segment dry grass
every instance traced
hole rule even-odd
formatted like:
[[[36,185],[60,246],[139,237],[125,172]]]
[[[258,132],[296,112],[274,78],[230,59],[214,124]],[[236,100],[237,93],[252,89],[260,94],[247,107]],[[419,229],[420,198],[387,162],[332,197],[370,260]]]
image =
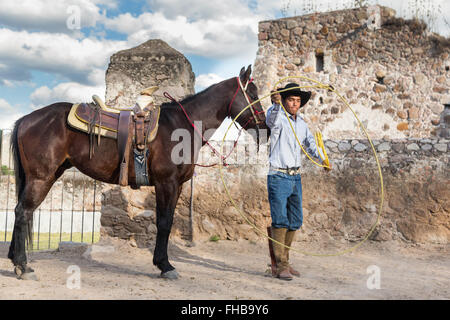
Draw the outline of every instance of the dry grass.
[[[393,31],[401,31],[406,25],[414,34],[422,34],[428,27],[426,23],[422,20],[416,19],[405,19],[397,17],[393,17],[383,23],[383,28]],[[441,54],[450,48],[450,38],[446,38],[434,33],[427,39],[432,43],[430,43],[432,50],[432,55],[435,57]]]
[[[52,233],[49,237],[49,233],[39,233],[39,238],[37,233],[34,234],[33,241],[33,250],[31,251],[36,251],[52,249],[57,249],[60,241],[67,241],[88,243],[92,243],[92,237],[93,235],[93,243],[99,242],[100,236],[100,232],[94,232],[94,236],[91,232],[86,232],[82,234],[80,233],[73,233],[71,237],[70,233]],[[12,232],[6,232],[6,241],[11,241]],[[5,241],[5,232],[0,232],[0,241]]]
[[[398,31],[402,29],[404,26],[408,26],[411,31],[419,34],[423,32],[427,29],[427,25],[423,20],[415,19],[405,19],[398,17],[394,17],[387,20],[383,23],[383,27],[394,31]]]

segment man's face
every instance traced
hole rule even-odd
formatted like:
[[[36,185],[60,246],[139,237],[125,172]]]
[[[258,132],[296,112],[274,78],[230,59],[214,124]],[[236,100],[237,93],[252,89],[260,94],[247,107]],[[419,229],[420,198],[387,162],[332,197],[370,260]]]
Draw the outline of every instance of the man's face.
[[[284,106],[287,112],[288,112],[292,115],[295,115],[299,109],[300,107],[301,102],[301,98],[298,96],[290,96],[283,100],[285,101]]]

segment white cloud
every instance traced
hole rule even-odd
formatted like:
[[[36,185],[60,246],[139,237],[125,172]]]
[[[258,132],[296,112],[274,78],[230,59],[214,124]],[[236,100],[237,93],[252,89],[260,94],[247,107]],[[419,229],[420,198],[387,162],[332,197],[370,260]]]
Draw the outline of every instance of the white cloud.
[[[30,79],[31,78],[31,74],[29,70],[24,68],[16,68],[13,62],[9,61],[7,61],[8,65],[0,63],[0,79],[1,77],[3,83],[5,84],[7,80],[18,81],[25,81]],[[2,45],[0,42],[0,53]],[[1,58],[1,52],[0,54],[0,60]],[[0,28],[0,32],[1,34],[1,30]]]
[[[11,112],[13,113],[2,114],[0,118],[0,129],[12,129],[15,122],[15,121],[24,116],[24,114],[23,113],[15,112]]]
[[[43,32],[14,31],[7,29],[0,29],[0,77],[9,80],[17,80],[22,81],[30,79],[31,75],[30,70],[37,70],[56,75],[67,79],[73,81],[91,85],[99,84],[99,81],[104,82],[104,77],[100,77],[99,74],[104,73],[110,56],[115,52],[127,47],[126,42],[122,41],[100,40],[89,38],[78,40],[64,34],[54,34]]]
[[[13,110],[13,107],[4,99],[0,98],[0,110],[3,111],[9,111]]]
[[[16,120],[24,115],[20,112],[7,101],[5,99],[1,98],[0,99],[0,129],[8,129],[12,128],[14,123]]]
[[[109,9],[117,9],[118,7],[118,2],[121,0],[91,0],[94,4],[103,6]]]
[[[214,84],[222,81],[226,79],[216,74],[210,73],[207,74],[202,74],[196,77],[195,81],[195,85],[196,91],[200,91]]]
[[[14,83],[12,81],[1,79],[0,81],[0,85],[4,85],[3,86],[11,88],[14,87]]]
[[[178,16],[182,16],[189,17],[190,20],[201,20],[220,19],[239,16],[243,17],[250,15],[250,10],[248,4],[249,1],[244,0],[230,0],[226,1],[220,0],[192,0],[188,1],[170,0],[149,0],[148,3],[154,12],[159,12],[169,19],[174,19]]]
[[[258,0],[255,7],[254,11],[260,16],[261,16],[261,20],[266,20],[273,19],[277,16],[279,16],[283,8],[286,6],[287,0],[282,1],[276,0],[278,1],[270,0]]]
[[[169,7],[165,7],[159,2],[158,11],[151,13],[147,12],[135,17],[128,13],[122,14],[116,17],[104,20],[105,27],[128,35],[128,43],[136,45],[153,38],[160,38],[176,49],[185,54],[193,54],[215,58],[223,58],[233,56],[237,56],[250,51],[256,53],[257,47],[258,16],[251,13],[248,7],[241,5],[234,1],[234,7],[228,5],[224,8],[230,9],[225,14],[218,16],[205,13],[205,17],[201,16],[197,19],[193,19],[188,15],[181,15],[181,9],[177,10],[180,14],[172,13],[168,18],[164,12],[170,12],[172,2],[168,3]],[[224,11],[223,7],[219,7],[218,12]]]
[[[71,33],[75,32],[67,27],[67,22],[73,12],[69,9],[75,6],[80,14],[81,27],[90,27],[95,26],[97,22],[102,18],[99,5],[106,5],[108,2],[104,0],[60,0],[56,1],[52,0],[22,0],[20,1],[0,0],[0,25],[8,26],[20,30],[24,29],[63,33]],[[110,1],[109,7],[114,7],[116,3],[115,1]]]
[[[88,102],[92,101],[92,95],[96,94],[97,95],[104,99],[106,89],[104,85],[96,86],[87,86],[72,82],[65,82],[58,85],[51,89],[46,86],[38,87],[30,96],[33,110],[56,102],[70,102],[74,103],[83,102]]]

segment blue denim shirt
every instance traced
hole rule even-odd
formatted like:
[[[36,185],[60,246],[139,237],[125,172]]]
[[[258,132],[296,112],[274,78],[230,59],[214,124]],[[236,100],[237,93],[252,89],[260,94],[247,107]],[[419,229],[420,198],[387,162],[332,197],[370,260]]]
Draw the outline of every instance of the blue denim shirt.
[[[278,168],[297,167],[301,167],[301,155],[303,152],[298,144],[285,113],[279,104],[274,104],[267,110],[266,117],[266,124],[271,129],[270,142],[270,153],[269,158],[270,166]],[[320,163],[322,163],[319,157],[319,152],[316,146],[314,137],[309,130],[305,121],[300,116],[300,112],[297,111],[296,120],[288,113],[293,127],[301,144],[302,144],[305,150],[312,156],[319,158]]]

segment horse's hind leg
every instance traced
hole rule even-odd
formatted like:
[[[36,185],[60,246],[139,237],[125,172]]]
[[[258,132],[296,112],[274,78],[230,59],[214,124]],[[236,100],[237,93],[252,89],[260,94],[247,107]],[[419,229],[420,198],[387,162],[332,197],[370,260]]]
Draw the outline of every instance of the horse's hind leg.
[[[34,272],[31,268],[27,267],[27,261],[25,244],[27,236],[29,232],[29,228],[30,226],[27,221],[21,202],[16,205],[15,212],[15,221],[13,230],[12,239],[9,250],[8,257],[13,263],[15,267],[15,273],[20,279],[24,274]]]
[[[15,220],[12,239],[8,255],[15,267],[15,271],[19,278],[24,279],[37,279],[34,275],[34,270],[27,266],[26,247],[26,240],[28,239],[30,245],[32,245],[32,234],[33,214],[35,210],[42,202],[45,198],[54,182],[54,181],[33,180],[29,181],[26,181],[24,189],[20,195],[15,210]]]

